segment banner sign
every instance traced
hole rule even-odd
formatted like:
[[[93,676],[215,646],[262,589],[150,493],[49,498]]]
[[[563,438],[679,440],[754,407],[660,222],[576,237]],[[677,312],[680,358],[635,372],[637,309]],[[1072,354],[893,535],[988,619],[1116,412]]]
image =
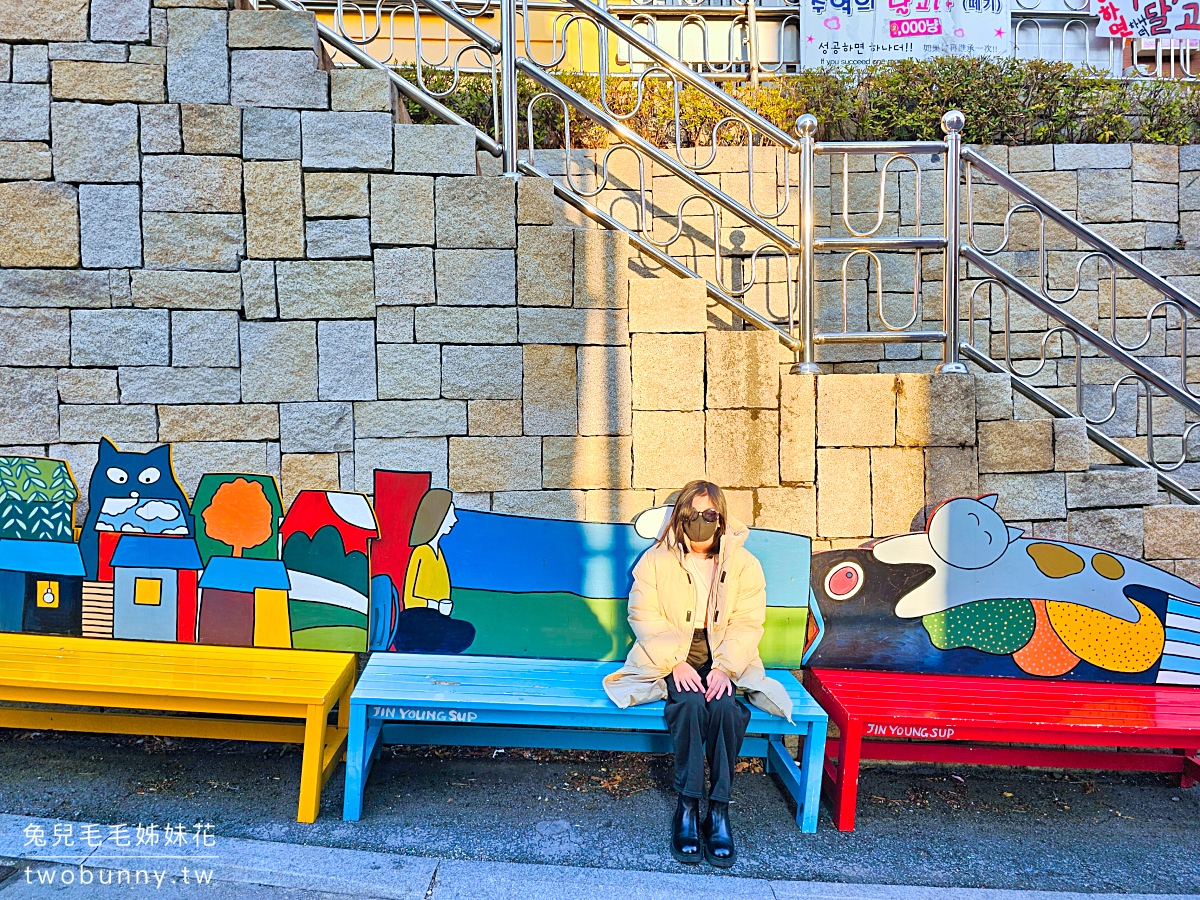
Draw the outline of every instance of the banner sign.
[[[1200,37],[1200,0],[1103,0],[1099,8],[1099,17],[1096,34],[1098,38],[1190,38],[1193,42]]]
[[[876,61],[951,55],[964,56],[1009,56],[1012,52],[1008,0],[803,0],[802,26],[803,38],[802,62],[807,67],[842,64],[863,64]]]

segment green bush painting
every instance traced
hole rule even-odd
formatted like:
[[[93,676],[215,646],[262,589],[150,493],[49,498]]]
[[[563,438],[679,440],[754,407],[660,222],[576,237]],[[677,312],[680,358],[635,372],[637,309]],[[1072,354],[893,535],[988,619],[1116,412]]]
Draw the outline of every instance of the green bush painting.
[[[74,541],[74,504],[78,497],[78,491],[67,465],[59,460],[23,457],[0,457],[0,539]]]

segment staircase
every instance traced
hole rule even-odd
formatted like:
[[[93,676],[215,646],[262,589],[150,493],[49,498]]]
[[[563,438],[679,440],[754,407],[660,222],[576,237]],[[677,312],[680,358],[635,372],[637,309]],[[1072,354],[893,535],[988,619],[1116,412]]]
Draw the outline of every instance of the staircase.
[[[499,39],[477,24],[486,9],[451,0],[423,0],[413,41],[422,60],[422,29],[445,38],[446,51],[438,60],[453,76],[450,89],[433,90],[422,66],[411,80],[373,57],[370,44],[382,34],[387,12],[350,16],[339,0],[333,28],[318,22],[319,34],[338,62],[385,70],[401,94],[449,124],[469,125],[444,103],[471,60],[492,75],[496,130],[490,135],[474,127],[477,147],[501,159],[503,173],[544,178],[581,219],[626,235],[638,266],[700,286],[710,301],[710,321],[744,323],[774,335],[795,358],[794,372],[817,372],[819,363],[937,354],[941,372],[967,372],[965,362],[1010,376],[1013,389],[1054,418],[1083,417],[1101,461],[1154,469],[1160,487],[1185,504],[1200,504],[1200,496],[1171,474],[1188,462],[1190,434],[1200,420],[1200,396],[1188,386],[1188,326],[1200,316],[1200,306],[1183,291],[960,141],[963,117],[953,110],[943,118],[943,141],[820,142],[814,117],[802,116],[793,135],[776,127],[590,0],[562,0],[548,58],[538,59],[526,0],[501,3]],[[570,28],[595,30],[599,94],[589,100],[562,71]],[[1157,298],[1145,314],[1145,335],[1118,333],[1117,288],[1133,281]],[[677,123],[672,135],[645,134],[638,115],[666,90]],[[1040,358],[1031,367],[1014,360],[1010,342],[1031,339],[1026,325],[1017,336],[1011,323],[1042,317]],[[1108,426],[1131,391],[1141,411],[1146,439],[1123,439]],[[1178,366],[1151,365],[1140,353],[1159,329],[1176,337]],[[1097,290],[1113,312],[1090,323],[1071,311],[1082,294]],[[1051,253],[1073,250],[1080,259],[1071,284],[1051,283]],[[688,112],[698,104],[718,111],[718,124],[702,135],[686,136]],[[1156,438],[1155,418],[1186,421],[1179,443],[1166,452]],[[546,108],[563,113],[562,133],[552,142],[537,133]],[[816,197],[840,187],[842,216],[821,217]],[[645,61],[637,74],[616,70],[614,61],[632,54]],[[883,288],[898,269],[911,275],[911,289]],[[975,221],[984,207],[999,204],[1000,226]],[[518,75],[535,90],[523,106],[517,103]],[[864,268],[870,297],[850,296]],[[302,10],[297,0],[261,0],[281,9]],[[581,129],[599,150],[588,154],[576,137]],[[901,186],[899,203],[889,200],[893,185]]]

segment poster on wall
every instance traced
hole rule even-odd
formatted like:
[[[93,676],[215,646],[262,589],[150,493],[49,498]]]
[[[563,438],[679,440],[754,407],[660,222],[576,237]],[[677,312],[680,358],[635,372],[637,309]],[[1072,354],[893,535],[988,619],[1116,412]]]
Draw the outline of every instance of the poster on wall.
[[[1152,39],[1167,38],[1188,39],[1188,47],[1197,48],[1200,37],[1200,0],[1105,0],[1099,5],[1096,37],[1101,38],[1137,38]]]
[[[803,65],[813,67],[915,58],[920,59],[946,55],[965,56],[1007,56],[1013,53],[1008,0],[803,0]]]

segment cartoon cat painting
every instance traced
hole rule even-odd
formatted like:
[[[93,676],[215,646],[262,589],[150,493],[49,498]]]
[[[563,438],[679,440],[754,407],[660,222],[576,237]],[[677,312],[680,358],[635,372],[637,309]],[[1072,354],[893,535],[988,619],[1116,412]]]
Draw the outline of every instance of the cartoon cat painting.
[[[108,438],[102,438],[99,444],[97,463],[91,477],[88,494],[89,508],[79,541],[88,580],[96,580],[99,568],[99,532],[115,530],[167,534],[194,534],[194,525],[187,497],[175,476],[169,444],[141,453],[120,451]],[[135,524],[109,524],[136,507],[152,514],[145,527]],[[177,511],[177,518],[169,523],[164,520]],[[145,504],[147,500],[165,501],[159,504]]]
[[[1200,587],[1138,559],[1067,541],[1025,537],[1021,529],[1008,525],[996,511],[997,495],[953,498],[932,510],[926,530],[883,538],[861,547],[815,553],[811,569],[813,619],[820,622],[821,633],[804,660],[806,665],[1120,683],[1200,684]]]

